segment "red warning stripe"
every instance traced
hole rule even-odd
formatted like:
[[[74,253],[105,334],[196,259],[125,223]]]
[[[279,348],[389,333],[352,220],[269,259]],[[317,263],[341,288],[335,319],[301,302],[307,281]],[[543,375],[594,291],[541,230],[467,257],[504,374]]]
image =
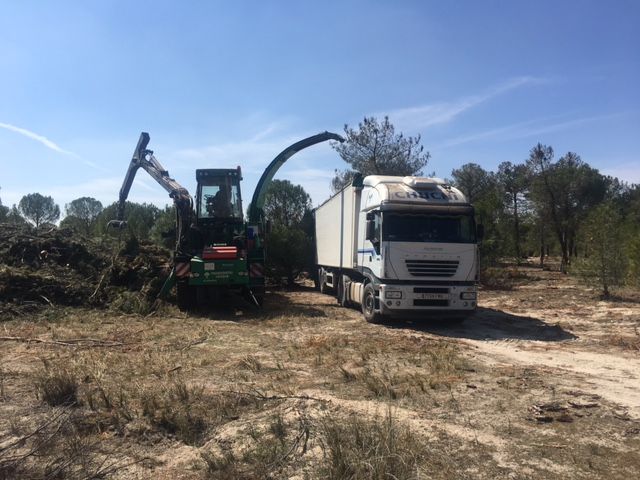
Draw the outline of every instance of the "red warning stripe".
[[[176,263],[175,266],[175,273],[177,277],[184,277],[189,276],[190,272],[190,263],[186,262],[188,263]]]
[[[263,277],[264,275],[264,269],[263,264],[259,263],[251,263],[249,269],[250,277]]]
[[[215,246],[213,247],[205,247],[203,251],[203,259],[236,259],[238,251],[236,246]]]

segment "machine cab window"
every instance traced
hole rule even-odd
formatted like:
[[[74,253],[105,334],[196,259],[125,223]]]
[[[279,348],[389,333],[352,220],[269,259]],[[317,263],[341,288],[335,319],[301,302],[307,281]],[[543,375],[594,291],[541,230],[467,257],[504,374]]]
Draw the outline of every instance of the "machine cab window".
[[[197,214],[199,219],[228,219],[233,218],[242,220],[242,208],[239,182],[242,179],[238,170],[218,169],[207,169],[205,170],[197,170],[196,175],[198,183],[197,202]]]

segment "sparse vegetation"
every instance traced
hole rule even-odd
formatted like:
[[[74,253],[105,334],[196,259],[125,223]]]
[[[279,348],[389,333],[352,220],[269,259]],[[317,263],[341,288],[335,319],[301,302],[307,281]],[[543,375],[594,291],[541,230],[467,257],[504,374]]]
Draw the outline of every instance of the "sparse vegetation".
[[[195,445],[199,443],[206,430],[209,416],[207,411],[212,407],[207,405],[207,399],[201,387],[191,387],[180,381],[171,382],[147,387],[141,393],[140,398],[142,413],[153,425],[168,433],[176,436],[176,438],[189,445]]]
[[[35,385],[38,397],[47,404],[51,406],[70,406],[78,404],[77,391],[78,393],[78,383],[75,377],[67,368],[60,366],[45,366],[44,370],[36,376]]]
[[[631,357],[636,350],[634,304],[622,299],[609,299],[610,313],[626,317],[601,316],[603,302],[579,285],[558,282],[559,272],[545,272],[522,265],[512,271],[512,290],[484,290],[482,300],[487,307],[462,327],[416,322],[374,326],[363,323],[358,311],[337,307],[329,297],[306,291],[273,294],[279,299],[260,310],[237,311],[220,309],[186,316],[168,307],[149,316],[102,310],[54,307],[4,321],[2,369],[0,377],[0,478],[47,478],[48,471],[65,478],[83,478],[97,475],[123,477],[183,476],[187,478],[383,478],[386,473],[401,478],[494,478],[530,469],[536,477],[561,478],[568,472],[604,479],[614,471],[638,472],[629,453],[638,445],[635,420],[606,398],[593,396],[583,374],[574,377],[569,369],[555,370],[543,361],[570,348],[573,354],[606,348],[602,355]],[[535,352],[542,364],[513,365],[507,356]],[[611,440],[609,449],[591,450],[604,435]],[[575,340],[569,329],[588,341]]]
[[[426,468],[429,452],[423,440],[408,428],[398,423],[391,411],[387,411],[384,417],[362,418],[351,416],[347,418],[336,418],[332,415],[327,415],[320,420],[320,441],[323,454],[323,459],[320,469],[320,477],[324,478],[361,480],[370,479],[381,480],[389,478],[404,479],[408,480],[429,477]]]

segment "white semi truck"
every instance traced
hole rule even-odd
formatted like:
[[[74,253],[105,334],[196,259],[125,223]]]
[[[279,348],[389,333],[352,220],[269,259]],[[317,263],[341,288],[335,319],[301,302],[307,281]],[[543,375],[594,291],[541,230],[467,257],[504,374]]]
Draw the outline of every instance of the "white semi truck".
[[[316,259],[320,292],[334,294],[341,305],[360,305],[366,321],[376,323],[387,317],[437,317],[461,320],[472,314],[477,308],[478,254],[477,240],[482,236],[482,226],[476,226],[473,207],[459,190],[436,178],[385,176],[374,175],[365,177],[357,176],[354,181],[315,210]]]

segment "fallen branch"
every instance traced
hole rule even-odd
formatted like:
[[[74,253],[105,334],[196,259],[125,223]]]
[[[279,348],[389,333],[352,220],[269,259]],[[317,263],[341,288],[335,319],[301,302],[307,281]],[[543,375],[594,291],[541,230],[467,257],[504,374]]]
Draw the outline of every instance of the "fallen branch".
[[[43,299],[51,306],[53,306],[52,302],[45,296],[43,295],[38,295]]]
[[[24,343],[38,343],[64,346],[97,347],[108,347],[123,346],[125,343],[112,341],[87,338],[60,340],[49,340],[37,338],[6,336],[0,337],[0,341],[12,341]]]
[[[96,288],[93,293],[89,296],[89,300],[92,300],[98,293],[102,288],[104,283],[104,281],[107,275],[111,273],[114,267],[117,254],[115,252],[111,259],[111,263],[107,269],[105,270],[100,279]]]
[[[57,414],[53,416],[44,423],[37,428],[32,432],[26,435],[19,438],[13,442],[7,445],[0,447],[0,455],[4,452],[25,442],[30,438],[38,434],[48,427],[48,426],[68,412],[68,410],[64,409]]]
[[[247,396],[262,400],[284,400],[289,399],[308,400],[328,403],[331,401],[329,400],[316,397],[312,397],[307,395],[267,395],[263,393],[256,389],[252,389],[253,392],[242,391],[226,390],[219,392]]]
[[[210,337],[207,335],[203,337],[202,337],[187,344],[187,345],[180,349],[181,352],[183,352],[194,346],[207,342]]]

